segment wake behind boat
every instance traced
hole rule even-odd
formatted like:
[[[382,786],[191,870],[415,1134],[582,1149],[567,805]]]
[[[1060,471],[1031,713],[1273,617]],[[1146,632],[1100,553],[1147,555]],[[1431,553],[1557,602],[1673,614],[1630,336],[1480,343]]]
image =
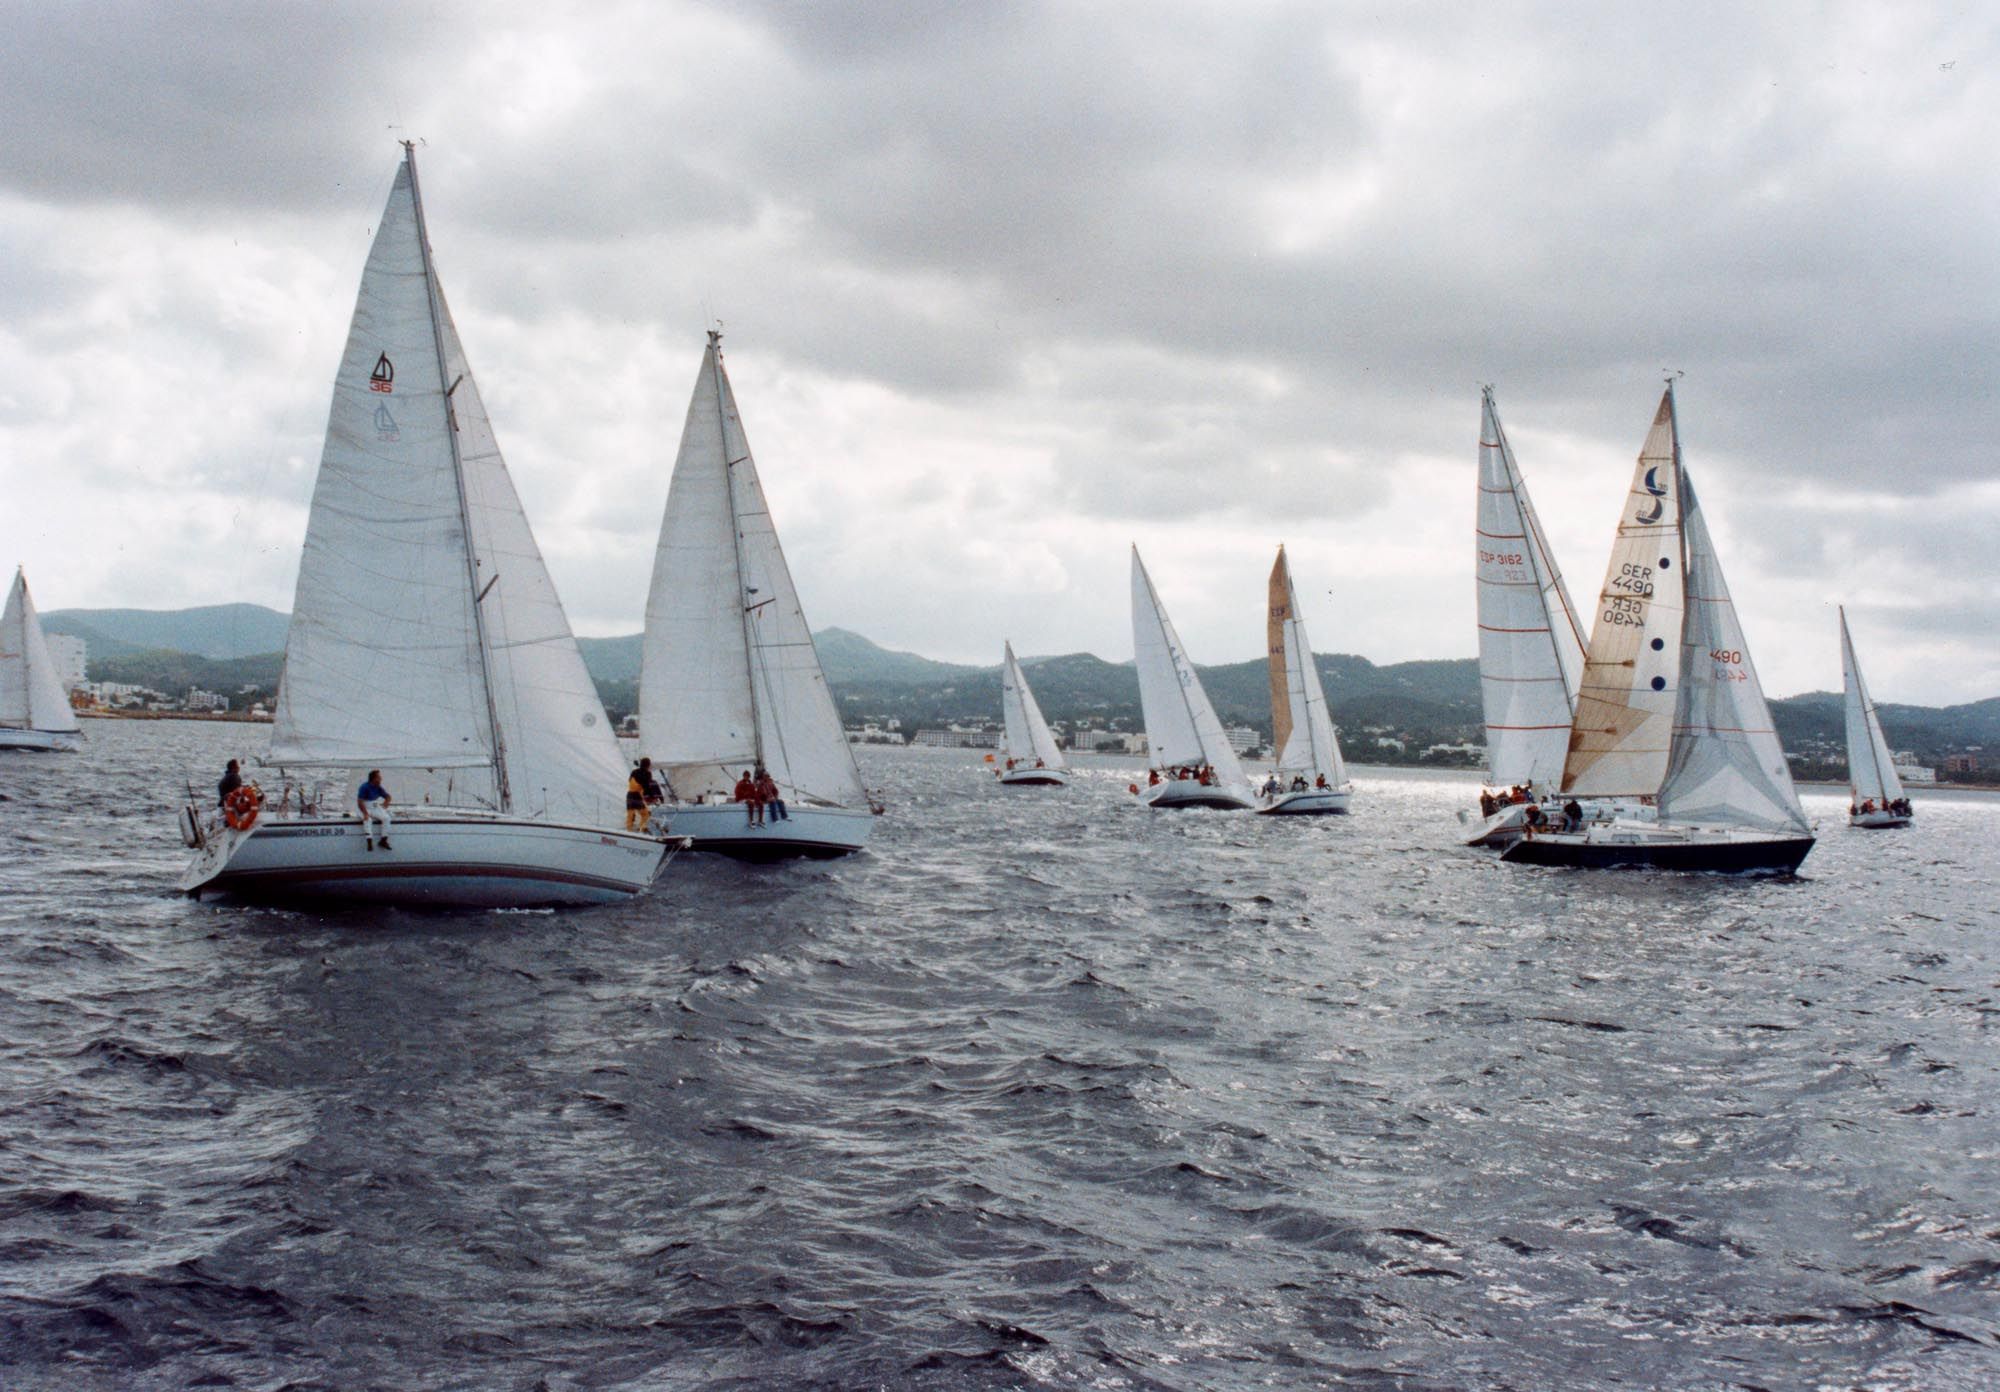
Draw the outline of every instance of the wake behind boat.
[[[859,850],[870,838],[875,810],[861,781],[785,560],[722,359],[719,332],[710,331],[670,482],[647,603],[639,703],[641,743],[668,779],[666,818],[674,833],[690,837],[694,848],[755,860],[839,856]]]
[[[1001,767],[996,770],[1000,783],[1007,786],[1065,786],[1068,781],[1066,762],[1015,656],[1010,641],[1005,643],[1002,671],[1002,700],[1005,741],[999,753]]]
[[[1906,796],[1875,707],[1862,676],[1842,606],[1838,611],[1843,657],[1845,730],[1850,789],[1849,824],[1859,828],[1882,829],[1909,826],[1912,820],[1912,808]]]
[[[644,892],[679,843],[609,829],[625,766],[509,477],[431,261],[412,147],[408,142],[369,255],[340,367],[308,522],[268,760],[285,782],[269,802],[254,785],[224,787],[219,817],[188,804],[180,823],[194,854],[180,882],[184,891],[287,900],[326,899],[480,908],[600,903]],[[362,821],[358,784],[389,793],[368,802],[385,820]]]
[[[1654,799],[1657,819],[1595,818],[1531,826],[1501,854],[1510,863],[1588,867],[1635,866],[1680,870],[1790,872],[1814,845],[1704,518],[1682,461],[1673,388],[1670,380],[1637,464],[1602,589],[1560,787],[1567,798]]]
[[[1267,617],[1274,730],[1279,753],[1274,774],[1261,791],[1258,814],[1291,816],[1344,814],[1349,811],[1352,791],[1300,611],[1285,552],[1281,544],[1270,578],[1270,598]]]
[[[1132,594],[1135,658],[1151,762],[1147,785],[1138,793],[1145,805],[1157,809],[1202,808],[1243,811],[1255,805],[1244,773],[1134,546],[1132,550]]]
[[[0,750],[73,752],[81,748],[82,737],[77,718],[58,676],[22,570],[18,569],[0,618]]]

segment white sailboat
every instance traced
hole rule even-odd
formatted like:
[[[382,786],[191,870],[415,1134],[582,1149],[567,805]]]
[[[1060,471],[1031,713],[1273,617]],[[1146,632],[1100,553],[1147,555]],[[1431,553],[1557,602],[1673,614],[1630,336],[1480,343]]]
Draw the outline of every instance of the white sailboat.
[[[72,753],[81,747],[82,737],[77,718],[57,673],[22,570],[18,569],[0,618],[0,749]]]
[[[1135,658],[1152,767],[1140,797],[1152,808],[1204,807],[1225,810],[1244,810],[1255,806],[1244,772],[1161,604],[1135,545],[1132,550],[1132,594]]]
[[[1584,819],[1574,828],[1550,818],[1507,847],[1502,859],[1519,863],[1596,867],[1635,866],[1688,870],[1792,871],[1812,848],[1814,836],[1799,801],[1707,527],[1681,457],[1674,394],[1670,381],[1637,464],[1600,598],[1560,787],[1566,798],[1655,798],[1657,821],[1630,818]]]
[[[999,753],[1001,767],[996,770],[1001,783],[1010,786],[1062,786],[1068,784],[1067,765],[1012,650],[1011,642],[1005,643],[1002,673],[1002,695],[1004,743]]]
[[[1320,678],[1307,638],[1284,548],[1280,546],[1270,579],[1270,618],[1279,626],[1278,642],[1270,656],[1273,696],[1282,688],[1283,704],[1273,707],[1274,728],[1282,731],[1274,779],[1267,784],[1258,813],[1266,815],[1324,815],[1348,813],[1352,794]]]
[[[673,470],[648,597],[639,702],[641,743],[668,780],[667,822],[675,833],[691,836],[694,848],[758,859],[837,856],[861,849],[873,829],[873,811],[816,652],[772,519],[722,359],[719,332],[710,331]],[[732,799],[743,774],[767,769],[784,803],[786,817]]]
[[[283,771],[287,786],[266,805],[245,793],[219,822],[188,806],[181,827],[196,852],[181,882],[184,890],[273,898],[333,898],[460,907],[507,907],[616,901],[646,890],[677,843],[613,830],[627,771],[507,472],[433,266],[411,146],[408,142],[370,251],[333,393],[326,438],[308,521],[268,762]],[[354,811],[360,772],[378,768],[393,799],[394,830],[376,847]]]
[[[1842,606],[1839,613],[1843,663],[1846,745],[1851,796],[1849,825],[1873,829],[1908,826],[1913,818],[1875,707],[1862,676]]]
[[[1541,527],[1501,424],[1491,387],[1483,388],[1475,546],[1480,668],[1489,786],[1501,791],[1482,796],[1483,821],[1467,845],[1503,846],[1519,836],[1534,795],[1554,789],[1561,778],[1575,712],[1586,640],[1574,606]],[[1509,799],[1512,789],[1527,789],[1527,799]]]

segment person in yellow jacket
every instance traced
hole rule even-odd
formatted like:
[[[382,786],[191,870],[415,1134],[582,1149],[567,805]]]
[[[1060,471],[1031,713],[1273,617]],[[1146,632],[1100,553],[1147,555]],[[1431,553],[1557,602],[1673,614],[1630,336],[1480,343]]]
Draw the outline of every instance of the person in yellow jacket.
[[[664,796],[653,774],[650,758],[642,758],[633,768],[629,777],[626,798],[626,830],[643,832],[649,829],[651,808],[664,800]]]

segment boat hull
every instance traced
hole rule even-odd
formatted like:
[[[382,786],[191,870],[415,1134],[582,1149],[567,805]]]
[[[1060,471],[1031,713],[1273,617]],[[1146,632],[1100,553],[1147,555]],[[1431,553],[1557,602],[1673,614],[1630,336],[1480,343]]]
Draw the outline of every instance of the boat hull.
[[[1327,790],[1313,789],[1280,793],[1270,804],[1257,807],[1258,815],[1273,816],[1309,816],[1342,815],[1349,813],[1352,793],[1350,788]]]
[[[1866,829],[1887,829],[1909,826],[1913,820],[1911,815],[1902,813],[1879,811],[1850,814],[1849,823],[1851,827]]]
[[[81,731],[49,731],[30,729],[0,728],[0,750],[15,750],[35,752],[76,752],[82,747]]]
[[[1816,842],[1812,835],[1771,835],[1726,828],[1677,827],[1611,822],[1574,832],[1539,832],[1516,840],[1502,851],[1501,859],[1507,863],[1572,868],[1644,868],[1691,872],[1748,873],[1787,873],[1795,871]]]
[[[1256,805],[1246,792],[1237,792],[1218,784],[1203,785],[1193,779],[1171,779],[1141,789],[1140,796],[1143,803],[1156,810],[1178,810],[1196,808],[1216,810],[1250,810]]]
[[[656,819],[663,815],[669,834],[691,838],[691,849],[762,862],[793,858],[832,858],[860,851],[872,833],[874,817],[867,809],[787,804],[788,819],[752,824],[742,803],[671,804],[655,812]]]
[[[1021,768],[1000,772],[999,783],[1008,786],[1066,786],[1068,782],[1067,773],[1061,769],[1044,768]]]
[[[679,843],[655,837],[507,818],[410,816],[395,819],[389,849],[369,850],[359,819],[313,818],[263,820],[247,830],[210,827],[182,878],[181,888],[197,899],[208,894],[258,901],[340,901],[472,909],[521,908],[619,902],[647,890]]]

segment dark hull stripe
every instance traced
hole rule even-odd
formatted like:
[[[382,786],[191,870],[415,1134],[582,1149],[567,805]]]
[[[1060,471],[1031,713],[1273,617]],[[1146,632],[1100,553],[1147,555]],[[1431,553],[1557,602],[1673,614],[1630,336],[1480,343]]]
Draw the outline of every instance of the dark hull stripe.
[[[1543,838],[1524,838],[1508,846],[1500,857],[1505,862],[1530,865],[1584,868],[1649,868],[1680,871],[1737,873],[1795,871],[1815,843],[1813,836],[1748,843],[1621,845],[1573,843]]]
[[[291,886],[346,883],[371,880],[389,881],[418,878],[455,879],[505,879],[541,884],[578,886],[625,894],[636,894],[645,887],[626,881],[555,868],[492,864],[469,865],[461,863],[395,861],[390,851],[382,864],[309,867],[279,867],[257,870],[226,870],[201,888],[221,890],[259,886]]]
[[[855,853],[861,848],[847,843],[799,840],[780,840],[752,837],[695,837],[690,850],[722,854],[750,861],[765,862],[794,858],[828,859]]]

